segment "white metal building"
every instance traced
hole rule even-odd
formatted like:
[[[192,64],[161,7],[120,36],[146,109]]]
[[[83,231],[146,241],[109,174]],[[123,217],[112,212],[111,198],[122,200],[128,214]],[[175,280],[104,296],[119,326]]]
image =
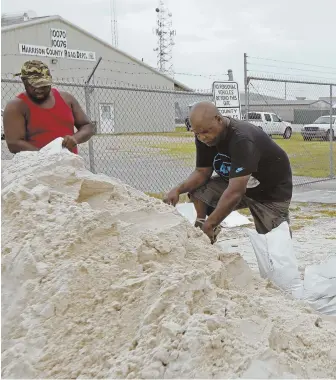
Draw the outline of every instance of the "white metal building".
[[[78,100],[97,124],[97,133],[113,133],[173,130],[175,126],[175,113],[174,96],[168,93],[145,91],[149,89],[161,89],[185,91],[191,90],[179,82],[159,72],[150,66],[118,49],[59,16],[49,16],[32,18],[24,17],[8,20],[2,20],[2,78],[8,78],[13,74],[19,72],[24,61],[31,59],[38,59],[47,63],[55,80],[74,83],[82,85],[61,86],[61,89],[71,92]],[[22,91],[22,85],[2,82],[2,107],[19,92]],[[102,57],[91,83],[99,86],[85,91],[83,85],[96,65],[100,57]],[[135,88],[130,91],[125,88]]]

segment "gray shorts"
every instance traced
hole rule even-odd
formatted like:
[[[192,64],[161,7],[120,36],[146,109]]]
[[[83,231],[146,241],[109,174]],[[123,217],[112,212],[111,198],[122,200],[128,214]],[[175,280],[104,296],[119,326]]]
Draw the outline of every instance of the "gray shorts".
[[[289,224],[289,210],[290,200],[282,201],[269,201],[263,202],[254,200],[244,195],[240,202],[235,209],[237,210],[247,208],[249,208],[254,220],[257,232],[261,234],[265,234],[269,232],[273,229],[279,226],[282,222],[287,221]],[[228,182],[221,178],[216,176],[211,178],[207,183],[190,194],[194,198],[198,199],[209,206],[208,216],[216,206],[221,196],[228,186]]]

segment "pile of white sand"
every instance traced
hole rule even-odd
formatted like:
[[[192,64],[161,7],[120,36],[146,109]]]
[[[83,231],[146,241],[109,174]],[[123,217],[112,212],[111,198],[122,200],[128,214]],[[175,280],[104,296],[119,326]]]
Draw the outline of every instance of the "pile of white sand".
[[[284,296],[270,284],[253,274],[239,254],[225,254],[211,245],[202,233],[195,229],[172,208],[108,177],[92,174],[85,169],[81,158],[68,153],[51,156],[42,153],[26,152],[16,156],[3,174],[2,207],[2,378],[231,378],[235,377],[252,378],[332,378],[336,372],[336,324],[330,317],[318,316],[306,306]]]

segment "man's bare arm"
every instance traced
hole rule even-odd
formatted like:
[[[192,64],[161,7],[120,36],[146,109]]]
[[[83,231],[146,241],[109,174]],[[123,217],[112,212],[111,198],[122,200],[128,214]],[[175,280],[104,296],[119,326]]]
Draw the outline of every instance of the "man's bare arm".
[[[183,182],[179,185],[172,189],[164,198],[164,202],[170,204],[174,206],[178,203],[180,195],[184,193],[191,192],[206,183],[210,178],[213,170],[210,166],[210,168],[196,168],[192,174]]]
[[[207,223],[213,228],[220,224],[235,208],[245,194],[247,185],[250,175],[245,176],[232,178],[229,181],[229,185],[220,198],[217,205],[215,209],[207,219]]]
[[[3,121],[5,138],[8,148],[11,153],[17,153],[23,151],[36,151],[39,149],[34,146],[25,140],[26,128],[26,122],[21,108],[18,100],[13,100],[6,105],[3,116]]]
[[[74,96],[68,93],[64,92],[63,91],[62,96],[69,102],[71,106],[75,122],[75,126],[77,129],[79,131],[75,133],[74,136],[75,139],[78,144],[83,143],[87,141],[91,138],[94,133],[94,128],[92,124],[87,116]]]
[[[191,192],[195,190],[204,184],[209,180],[211,176],[213,171],[213,167],[208,167],[204,168],[196,168],[192,174],[183,182],[176,187],[177,191],[181,194]]]

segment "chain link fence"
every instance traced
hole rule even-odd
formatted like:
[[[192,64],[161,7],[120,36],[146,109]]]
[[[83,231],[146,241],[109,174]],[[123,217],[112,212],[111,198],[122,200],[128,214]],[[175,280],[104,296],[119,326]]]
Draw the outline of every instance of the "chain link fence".
[[[104,85],[87,85],[83,83],[63,82],[55,81],[55,86],[58,90],[70,92],[78,101],[96,127],[96,134],[88,143],[80,145],[79,154],[83,157],[88,168],[95,173],[102,173],[118,178],[136,188],[148,193],[161,193],[167,191],[174,185],[186,178],[194,168],[195,162],[195,155],[194,138],[192,132],[187,131],[185,120],[188,115],[190,106],[196,102],[208,100],[212,102],[212,94],[208,92],[186,92],[163,89],[119,87]],[[2,110],[7,102],[23,91],[22,83],[8,78],[2,78]],[[6,142],[2,140],[2,160],[10,159],[12,155],[7,148]]]
[[[295,185],[300,185],[332,178],[335,176],[336,146],[335,140],[336,132],[336,84],[260,77],[247,77],[248,84],[247,89],[248,97],[243,111],[246,119],[261,128],[275,140],[289,155],[293,172],[293,180]]]
[[[91,171],[116,177],[142,191],[153,194],[165,192],[188,176],[195,166],[195,150],[193,133],[187,131],[185,120],[188,115],[190,107],[197,101],[213,101],[211,92],[187,92],[148,88],[130,87],[118,87],[114,85],[87,85],[83,83],[64,81],[55,81],[55,87],[62,91],[70,92],[78,101],[96,127],[96,134],[89,142],[80,146],[80,154]],[[336,135],[335,124],[336,85],[250,77],[248,77],[247,96],[242,106],[243,113],[249,121],[259,126],[287,151],[291,161],[295,186],[331,178],[335,175],[336,145],[332,138]],[[22,82],[2,77],[2,92],[1,107],[4,108],[7,102],[23,91]],[[2,160],[8,160],[12,157],[7,148],[6,142],[2,139]],[[333,127],[329,128],[332,121]]]

